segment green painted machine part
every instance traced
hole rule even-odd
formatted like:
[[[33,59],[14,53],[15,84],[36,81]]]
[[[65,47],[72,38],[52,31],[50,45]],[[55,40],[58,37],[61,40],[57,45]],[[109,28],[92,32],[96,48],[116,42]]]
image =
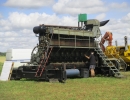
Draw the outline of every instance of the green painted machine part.
[[[87,14],[79,14],[78,17],[78,22],[82,22],[87,21]]]

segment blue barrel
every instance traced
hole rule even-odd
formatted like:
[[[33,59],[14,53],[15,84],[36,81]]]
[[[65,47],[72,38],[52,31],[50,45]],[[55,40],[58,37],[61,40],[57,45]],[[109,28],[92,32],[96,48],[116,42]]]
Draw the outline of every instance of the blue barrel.
[[[66,72],[67,77],[79,76],[80,75],[80,71],[77,69],[67,69]]]

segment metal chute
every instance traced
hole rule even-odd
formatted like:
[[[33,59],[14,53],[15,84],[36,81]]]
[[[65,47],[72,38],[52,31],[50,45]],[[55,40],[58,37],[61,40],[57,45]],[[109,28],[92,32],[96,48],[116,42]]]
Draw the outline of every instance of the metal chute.
[[[103,26],[109,22],[109,20],[104,21],[100,22],[100,26]]]

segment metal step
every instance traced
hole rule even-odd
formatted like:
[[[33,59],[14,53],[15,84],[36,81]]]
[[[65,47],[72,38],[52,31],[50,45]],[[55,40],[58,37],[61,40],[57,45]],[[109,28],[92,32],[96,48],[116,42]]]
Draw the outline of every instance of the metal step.
[[[97,54],[99,54],[99,55],[102,59],[103,60],[105,65],[107,66],[105,67],[109,67],[112,72],[112,75],[113,73],[115,77],[116,76],[121,75],[121,74],[114,64],[113,65],[113,61],[112,63],[108,58],[103,52],[101,49],[102,48],[95,48],[95,52],[96,50]]]
[[[105,56],[100,56],[100,57],[104,58],[108,58]]]

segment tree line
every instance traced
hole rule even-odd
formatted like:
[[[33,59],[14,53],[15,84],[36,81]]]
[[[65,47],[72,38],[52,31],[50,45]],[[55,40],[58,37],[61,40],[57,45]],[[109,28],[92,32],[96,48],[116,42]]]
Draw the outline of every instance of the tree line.
[[[0,56],[6,56],[6,53],[0,52]]]

